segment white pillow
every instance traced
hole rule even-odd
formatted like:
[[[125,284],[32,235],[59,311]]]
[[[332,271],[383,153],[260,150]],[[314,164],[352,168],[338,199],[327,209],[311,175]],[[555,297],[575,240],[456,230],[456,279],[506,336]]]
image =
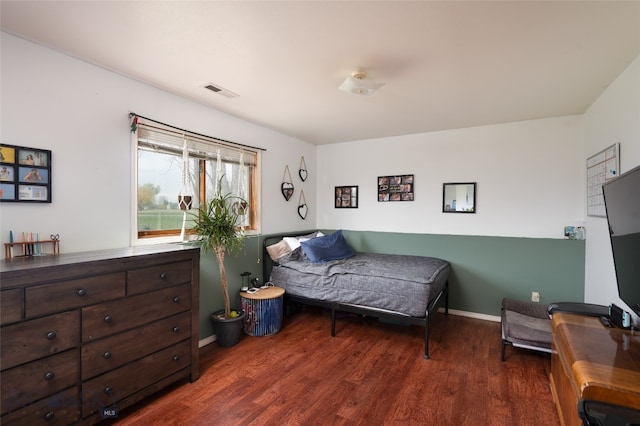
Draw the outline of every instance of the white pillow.
[[[319,231],[308,235],[293,237],[284,237],[283,240],[285,241],[292,251],[299,247],[301,242],[311,240],[309,239],[325,236],[322,232]]]
[[[300,247],[300,242],[298,238],[296,237],[284,237],[283,239],[287,244],[291,250],[292,251],[299,247]]]

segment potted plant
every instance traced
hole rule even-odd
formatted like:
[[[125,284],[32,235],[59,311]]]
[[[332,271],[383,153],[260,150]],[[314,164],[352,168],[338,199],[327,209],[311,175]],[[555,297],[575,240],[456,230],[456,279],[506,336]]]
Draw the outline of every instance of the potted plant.
[[[240,337],[245,313],[237,309],[231,310],[227,276],[224,261],[226,252],[237,255],[244,244],[244,233],[238,228],[238,220],[248,204],[245,200],[229,193],[222,194],[222,175],[218,182],[218,186],[214,197],[207,203],[199,206],[192,230],[196,235],[196,242],[201,246],[203,254],[210,250],[215,254],[219,268],[221,288],[224,302],[224,310],[213,313],[210,316],[220,346],[226,347],[235,345]]]

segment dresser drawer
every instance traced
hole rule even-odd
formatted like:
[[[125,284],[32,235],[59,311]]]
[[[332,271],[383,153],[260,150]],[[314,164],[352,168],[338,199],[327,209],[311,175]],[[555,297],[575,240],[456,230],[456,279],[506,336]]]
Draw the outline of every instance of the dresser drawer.
[[[80,311],[71,311],[3,327],[0,331],[0,338],[2,343],[0,351],[1,366],[3,370],[78,346],[80,342]]]
[[[122,367],[99,376],[82,384],[82,393],[85,399],[82,409],[82,416],[86,417],[98,411],[102,408],[108,407],[129,396],[147,387],[180,370],[189,366],[190,362],[190,341],[183,342],[147,356]],[[86,399],[88,395],[91,399]]]
[[[185,311],[191,309],[191,288],[189,283],[127,298],[82,308],[82,341],[87,342],[105,337]]]
[[[130,295],[157,290],[166,287],[187,283],[191,282],[192,266],[191,260],[179,262],[169,263],[151,267],[127,271],[127,293]]]
[[[79,350],[71,350],[13,368],[2,372],[1,392],[2,398],[2,414],[27,406],[33,402],[75,385],[79,374],[78,362]]]
[[[16,425],[27,425],[32,426],[45,425],[49,426],[68,425],[74,423],[79,419],[80,408],[78,397],[78,388],[75,387],[34,403],[27,404],[21,409],[1,417],[0,422],[3,426]]]
[[[3,291],[0,294],[0,325],[2,325],[20,321],[22,318],[22,289],[12,289]]]
[[[110,274],[89,277],[26,288],[25,301],[25,314],[27,318],[44,315],[98,303],[125,296],[126,275],[124,271]]]
[[[133,360],[154,352],[189,338],[191,334],[191,312],[187,311],[180,314],[125,332],[84,345],[82,349],[82,381],[104,372],[121,366]]]

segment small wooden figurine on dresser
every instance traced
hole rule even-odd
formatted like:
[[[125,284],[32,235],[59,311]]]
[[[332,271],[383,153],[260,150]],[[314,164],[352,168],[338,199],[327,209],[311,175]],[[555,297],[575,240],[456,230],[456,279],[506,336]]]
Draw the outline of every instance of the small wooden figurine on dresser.
[[[49,239],[42,239],[39,233],[29,232],[22,232],[21,235],[20,241],[14,241],[13,231],[9,231],[9,243],[5,243],[5,259],[10,259],[13,257],[28,257],[52,255],[56,255],[60,253],[60,238],[59,234],[51,234]],[[13,253],[13,247],[19,247],[20,253],[18,254]]]

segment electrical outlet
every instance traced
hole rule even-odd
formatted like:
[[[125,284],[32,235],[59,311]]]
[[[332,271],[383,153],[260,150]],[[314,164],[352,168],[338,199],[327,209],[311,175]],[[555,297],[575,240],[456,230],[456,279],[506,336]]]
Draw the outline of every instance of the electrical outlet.
[[[532,292],[531,296],[531,300],[534,302],[540,302],[540,293],[538,292]]]

